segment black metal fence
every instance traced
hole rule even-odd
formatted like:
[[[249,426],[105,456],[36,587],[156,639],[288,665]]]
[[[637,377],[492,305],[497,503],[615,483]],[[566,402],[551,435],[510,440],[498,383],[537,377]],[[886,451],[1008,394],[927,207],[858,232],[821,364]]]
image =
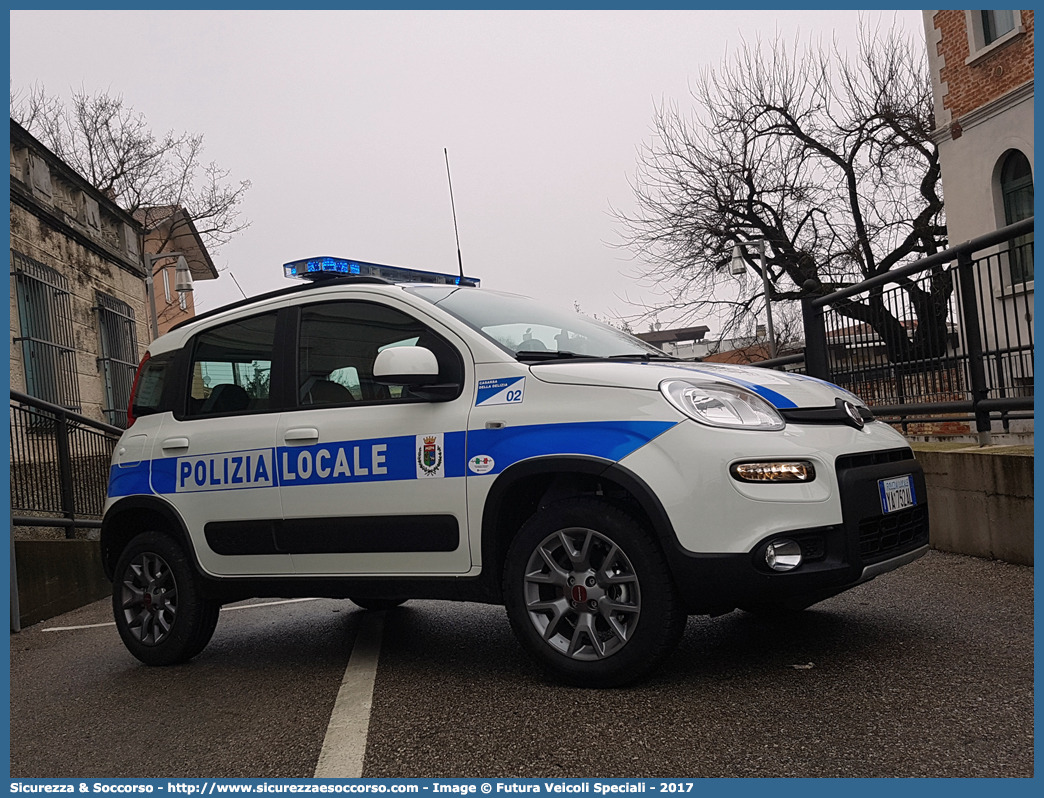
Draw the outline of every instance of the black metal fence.
[[[1033,219],[1031,218],[825,296],[807,295],[802,301],[805,336],[804,371],[847,388],[865,400],[877,416],[903,424],[904,429],[916,420],[941,428],[948,422],[966,423],[973,420],[981,441],[987,441],[995,418],[1008,430],[1011,420],[1033,417]],[[756,365],[776,366],[799,359],[792,356]]]
[[[11,435],[11,457],[10,466],[12,525],[27,527],[64,527],[67,539],[75,537],[75,528],[100,528],[112,453],[123,430],[16,391],[12,390],[10,415]]]

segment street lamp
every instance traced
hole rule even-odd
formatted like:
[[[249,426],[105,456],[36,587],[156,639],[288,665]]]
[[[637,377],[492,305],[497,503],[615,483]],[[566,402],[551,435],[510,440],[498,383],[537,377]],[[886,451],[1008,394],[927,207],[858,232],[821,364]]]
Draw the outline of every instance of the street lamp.
[[[152,254],[144,253],[144,257],[146,269],[146,284],[148,299],[150,304],[153,339],[159,338],[158,319],[155,297],[153,270],[154,262],[164,258],[177,258],[175,269],[175,290],[180,293],[188,292],[193,290],[191,272],[183,253],[177,252]]]
[[[745,273],[747,266],[744,251],[745,244],[757,243],[759,247],[759,261],[766,304],[767,322],[767,329],[770,359],[774,359],[777,354],[773,323],[772,319],[769,282],[766,261],[766,239],[756,239],[742,243],[738,243],[734,246],[730,270],[733,275],[741,275]]]

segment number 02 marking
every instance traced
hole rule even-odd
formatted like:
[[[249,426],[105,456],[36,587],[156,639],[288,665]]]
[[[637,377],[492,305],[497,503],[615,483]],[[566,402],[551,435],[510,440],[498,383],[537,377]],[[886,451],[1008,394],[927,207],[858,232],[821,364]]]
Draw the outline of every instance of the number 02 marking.
[[[521,401],[522,395],[522,390],[514,390],[512,391],[507,391],[506,395],[506,399],[508,403]]]

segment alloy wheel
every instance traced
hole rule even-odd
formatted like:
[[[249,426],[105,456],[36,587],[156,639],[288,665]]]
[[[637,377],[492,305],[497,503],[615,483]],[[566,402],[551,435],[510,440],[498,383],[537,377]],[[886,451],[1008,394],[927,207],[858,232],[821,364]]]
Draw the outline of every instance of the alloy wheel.
[[[618,652],[633,636],[641,611],[639,581],[632,565],[624,552],[609,537],[590,529],[575,527],[560,530],[544,539],[531,554],[525,571],[524,600],[530,621],[542,639],[558,651],[573,659],[585,661],[604,659]]]
[[[143,552],[132,559],[125,570],[122,583],[122,609],[130,634],[143,645],[154,646],[163,642],[169,635],[173,627],[177,612],[177,585],[171,568],[160,555],[150,552]]]

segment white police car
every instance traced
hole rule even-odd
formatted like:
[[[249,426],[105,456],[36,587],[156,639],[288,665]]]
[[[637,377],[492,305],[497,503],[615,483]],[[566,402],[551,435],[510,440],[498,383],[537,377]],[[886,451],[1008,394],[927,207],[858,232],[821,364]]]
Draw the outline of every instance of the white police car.
[[[559,677],[575,684],[606,686],[633,680],[660,662],[677,642],[688,614],[799,609],[912,561],[928,550],[928,521],[924,477],[906,441],[848,392],[819,380],[770,370],[678,361],[618,330],[523,297],[479,289],[475,280],[328,258],[287,263],[286,272],[323,278],[199,315],[153,342],[138,370],[130,404],[131,423],[114,453],[101,540],[119,634],[135,657],[154,666],[186,661],[204,649],[214,631],[221,603],[257,596],[347,597],[364,608],[390,608],[412,597],[503,603],[522,646]]]

